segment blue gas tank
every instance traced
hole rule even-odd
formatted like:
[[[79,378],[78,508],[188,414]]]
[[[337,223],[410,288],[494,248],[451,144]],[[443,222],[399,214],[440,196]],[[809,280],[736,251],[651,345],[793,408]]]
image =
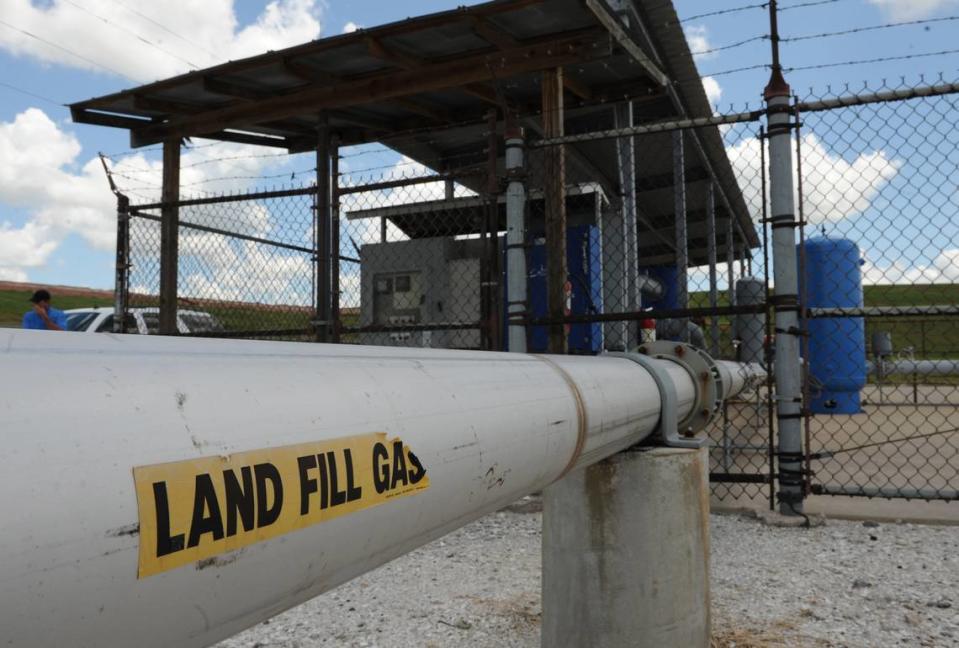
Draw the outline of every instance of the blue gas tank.
[[[836,318],[812,318],[808,320],[809,344],[809,371],[814,382],[810,389],[809,411],[816,414],[855,414],[861,411],[860,400],[861,390],[866,383],[866,359],[864,321],[862,317],[840,317]],[[856,243],[845,239],[822,237],[805,241],[805,279],[807,306],[811,308],[855,308],[863,306],[863,295],[860,251]]]

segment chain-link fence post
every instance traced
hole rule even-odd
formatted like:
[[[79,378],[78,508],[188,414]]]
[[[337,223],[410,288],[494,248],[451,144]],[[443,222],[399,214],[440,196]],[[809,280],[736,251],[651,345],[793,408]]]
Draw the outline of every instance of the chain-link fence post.
[[[506,193],[506,208],[507,230],[506,235],[508,346],[509,351],[523,353],[527,352],[526,325],[525,320],[528,316],[526,252],[525,236],[526,194],[525,180],[524,135],[523,129],[510,121],[505,133],[505,169],[508,182]]]
[[[777,3],[772,0],[769,5],[773,46],[773,72],[764,93],[767,109],[769,148],[770,218],[772,233],[772,257],[774,273],[775,343],[774,369],[777,407],[780,511],[785,514],[801,514],[804,500],[801,379],[799,349],[800,331],[798,327],[799,293],[797,268],[796,235],[797,222],[795,213],[791,130],[795,126],[790,105],[790,88],[783,77],[778,54]]]
[[[179,192],[181,143],[179,139],[165,140],[163,146],[163,172],[161,200],[159,300],[159,335],[176,335],[178,331],[177,321],[179,262]]]
[[[113,333],[123,333],[128,306],[130,258],[130,237],[129,233],[130,219],[130,202],[128,196],[116,192],[117,202],[117,228],[116,245]]]
[[[317,249],[316,254],[316,296],[315,329],[317,342],[327,342],[329,337],[331,314],[331,259],[332,253],[330,187],[330,160],[331,136],[326,113],[321,113],[317,136],[316,165],[316,209],[315,220]]]
[[[340,180],[339,165],[339,138],[335,136],[331,140],[330,155],[330,214],[331,248],[331,274],[330,341],[334,343],[340,343],[341,331],[340,303],[341,297],[341,259],[342,255],[341,246],[340,201],[339,184]]]

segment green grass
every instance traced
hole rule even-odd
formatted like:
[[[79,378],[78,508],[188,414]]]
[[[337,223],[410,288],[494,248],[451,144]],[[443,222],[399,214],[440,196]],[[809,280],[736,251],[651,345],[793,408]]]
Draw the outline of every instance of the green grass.
[[[0,290],[0,327],[20,327],[24,313],[31,309],[31,305],[28,300],[32,294],[32,289],[24,290]],[[95,298],[88,296],[75,296],[65,295],[57,297],[54,293],[53,305],[62,310],[98,306],[108,306],[112,304],[112,300]]]

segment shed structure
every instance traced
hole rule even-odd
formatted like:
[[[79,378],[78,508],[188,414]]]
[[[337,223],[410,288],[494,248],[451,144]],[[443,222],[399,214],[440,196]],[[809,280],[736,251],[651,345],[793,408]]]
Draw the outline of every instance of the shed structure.
[[[659,0],[495,0],[331,37],[193,72],[70,105],[75,122],[128,129],[133,147],[163,143],[164,153],[160,304],[162,330],[175,333],[179,150],[185,138],[203,138],[317,153],[317,316],[319,339],[327,339],[333,311],[335,245],[331,236],[330,159],[338,147],[378,142],[441,174],[459,174],[456,181],[481,195],[497,191],[488,176],[467,172],[493,168],[503,178],[503,144],[490,145],[490,128],[501,132],[509,122],[524,128],[530,140],[646,123],[711,116],[711,108],[672,3]],[[760,243],[716,125],[684,132],[646,135],[638,143],[599,141],[570,143],[546,152],[544,164],[529,166],[529,186],[544,191],[546,237],[566,223],[563,195],[567,187],[597,185],[605,195],[626,204],[629,267],[663,264],[702,265],[708,262],[708,224],[714,217],[715,253],[721,259],[743,259]],[[415,209],[407,207],[378,215],[391,219],[411,238],[416,238]],[[448,228],[457,235],[479,234],[478,220],[466,217]],[[494,217],[490,227],[499,232],[504,224]],[[561,277],[563,260],[550,273]]]

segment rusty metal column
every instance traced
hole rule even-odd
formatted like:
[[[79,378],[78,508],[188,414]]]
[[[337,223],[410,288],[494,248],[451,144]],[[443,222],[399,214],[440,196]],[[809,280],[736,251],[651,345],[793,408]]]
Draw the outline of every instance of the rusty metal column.
[[[329,340],[331,312],[331,258],[332,254],[331,239],[330,160],[331,137],[326,113],[321,113],[317,132],[316,167],[316,204],[315,223],[317,248],[315,252],[317,272],[315,303],[315,341],[324,342]]]
[[[334,343],[339,343],[341,326],[340,315],[340,301],[341,297],[340,284],[340,263],[341,259],[340,242],[340,209],[339,186],[339,137],[332,137],[330,156],[331,172],[330,193],[331,215],[331,313],[330,340]]]
[[[179,211],[180,139],[170,139],[163,142],[163,162],[161,200],[160,258],[159,315],[159,335],[176,335],[178,331],[177,322],[178,256]]]
[[[549,353],[563,354],[567,352],[566,325],[560,321],[566,316],[566,286],[568,277],[566,251],[565,161],[565,145],[551,145],[544,149],[545,164],[544,177],[545,232],[547,265],[548,317],[552,322],[549,326]],[[543,137],[547,139],[563,136],[564,128],[563,72],[561,67],[544,72],[542,86],[542,105]]]
[[[685,177],[684,132],[680,129],[673,131],[673,161],[674,207],[677,279],[676,278],[677,307],[681,309],[688,309],[688,257],[687,212]],[[677,323],[681,341],[688,342],[689,336],[687,318],[680,318]]]
[[[124,324],[128,307],[129,283],[129,247],[130,243],[129,232],[130,215],[129,206],[129,198],[123,194],[117,193],[117,232],[115,266],[114,311],[113,333],[124,333]]]

